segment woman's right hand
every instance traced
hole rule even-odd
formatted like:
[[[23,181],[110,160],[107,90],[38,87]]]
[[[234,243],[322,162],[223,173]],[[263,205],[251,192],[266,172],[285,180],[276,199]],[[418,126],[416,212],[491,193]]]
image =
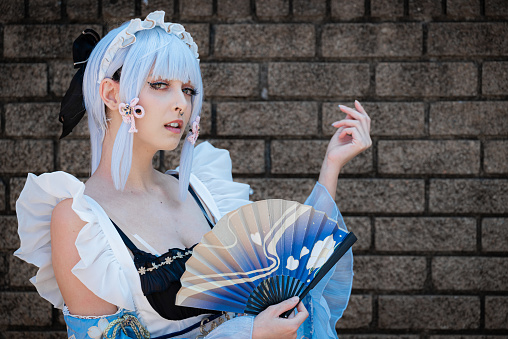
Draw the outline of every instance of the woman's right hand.
[[[269,307],[255,317],[254,322],[252,338],[255,339],[295,339],[297,335],[297,331],[299,327],[305,320],[309,314],[302,302],[298,304],[297,310],[298,312],[295,316],[294,313],[287,318],[280,318],[279,315],[293,308],[298,303],[299,299],[297,296],[277,304]]]

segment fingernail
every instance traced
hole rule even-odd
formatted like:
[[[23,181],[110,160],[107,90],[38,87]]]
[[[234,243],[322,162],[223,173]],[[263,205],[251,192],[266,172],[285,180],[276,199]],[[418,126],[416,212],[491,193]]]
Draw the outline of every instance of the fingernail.
[[[291,298],[292,301],[296,301],[300,299],[299,298],[298,296],[295,296]]]

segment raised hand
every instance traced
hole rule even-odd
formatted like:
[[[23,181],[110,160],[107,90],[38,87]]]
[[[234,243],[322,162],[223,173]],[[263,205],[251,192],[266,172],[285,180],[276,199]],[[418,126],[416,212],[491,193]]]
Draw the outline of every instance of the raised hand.
[[[345,119],[334,122],[332,125],[338,128],[332,137],[327,148],[327,152],[322,165],[318,181],[326,188],[332,198],[335,199],[338,177],[340,171],[345,164],[357,155],[371,146],[370,129],[371,119],[358,101],[354,101],[356,110],[339,104],[340,110],[347,114]]]
[[[339,105],[340,110],[347,114],[345,119],[334,122],[332,125],[338,129],[333,136],[327,148],[326,158],[331,166],[335,165],[340,169],[349,161],[357,155],[364,151],[372,145],[370,134],[371,119],[358,101],[354,101],[356,110],[343,105]]]

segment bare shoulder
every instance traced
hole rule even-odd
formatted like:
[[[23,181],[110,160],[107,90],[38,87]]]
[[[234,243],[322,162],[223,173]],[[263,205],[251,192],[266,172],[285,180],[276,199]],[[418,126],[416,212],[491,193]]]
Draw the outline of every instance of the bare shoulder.
[[[58,285],[67,306],[72,314],[91,316],[96,316],[115,313],[117,309],[117,307],[106,302],[98,297],[76,278],[71,270],[81,259],[75,244],[77,238],[80,231],[86,224],[72,209],[73,199],[66,199],[57,204],[52,213],[51,227],[52,261],[53,267]]]

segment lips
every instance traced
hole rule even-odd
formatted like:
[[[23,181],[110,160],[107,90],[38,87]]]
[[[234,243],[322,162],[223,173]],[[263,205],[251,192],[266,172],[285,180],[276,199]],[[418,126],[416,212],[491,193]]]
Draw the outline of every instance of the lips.
[[[181,129],[183,125],[183,121],[179,119],[170,122],[164,125],[167,128],[176,128]]]
[[[182,129],[183,123],[184,122],[180,119],[178,119],[173,121],[172,121],[164,125],[165,129],[169,131],[176,134],[180,134]]]

